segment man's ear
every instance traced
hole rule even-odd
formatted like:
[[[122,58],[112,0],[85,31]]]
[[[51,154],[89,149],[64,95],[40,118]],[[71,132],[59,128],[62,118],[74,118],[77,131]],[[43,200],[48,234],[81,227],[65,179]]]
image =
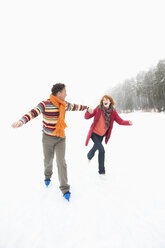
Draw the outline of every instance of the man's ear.
[[[56,97],[58,97],[62,94],[61,93],[59,90],[56,95]]]

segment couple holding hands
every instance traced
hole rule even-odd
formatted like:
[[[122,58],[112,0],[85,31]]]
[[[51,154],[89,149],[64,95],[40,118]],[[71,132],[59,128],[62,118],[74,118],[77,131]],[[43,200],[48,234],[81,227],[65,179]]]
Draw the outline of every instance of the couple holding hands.
[[[29,112],[22,117],[19,121],[13,123],[12,126],[13,128],[17,128],[22,126],[32,119],[36,117],[42,113],[43,117],[43,134],[42,139],[44,159],[44,167],[45,183],[47,187],[50,183],[52,174],[53,174],[53,165],[54,153],[56,156],[56,160],[58,171],[58,176],[60,184],[60,189],[62,192],[65,199],[69,201],[70,197],[70,185],[68,184],[67,171],[67,167],[65,159],[65,133],[64,131],[67,126],[65,122],[65,111],[81,111],[86,110],[85,115],[85,119],[89,119],[94,117],[93,122],[88,133],[85,145],[87,146],[90,139],[93,141],[93,146],[87,155],[88,159],[91,160],[94,156],[96,151],[98,150],[98,170],[99,174],[104,175],[105,173],[105,168],[104,164],[105,154],[104,145],[103,147],[102,143],[104,136],[106,145],[110,137],[113,126],[114,121],[121,125],[132,125],[132,121],[127,121],[120,118],[114,107],[114,102],[111,96],[105,95],[101,99],[100,103],[94,110],[86,106],[82,105],[72,104],[64,100],[67,97],[65,84],[59,83],[53,85],[49,99],[40,103],[34,108]]]

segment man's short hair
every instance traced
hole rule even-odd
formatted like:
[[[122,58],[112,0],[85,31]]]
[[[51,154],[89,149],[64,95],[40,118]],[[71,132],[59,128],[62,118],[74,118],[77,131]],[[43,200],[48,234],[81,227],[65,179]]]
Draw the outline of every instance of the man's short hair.
[[[59,83],[55,84],[54,84],[51,90],[52,90],[52,93],[55,97],[59,91],[60,92],[65,88],[65,84]]]

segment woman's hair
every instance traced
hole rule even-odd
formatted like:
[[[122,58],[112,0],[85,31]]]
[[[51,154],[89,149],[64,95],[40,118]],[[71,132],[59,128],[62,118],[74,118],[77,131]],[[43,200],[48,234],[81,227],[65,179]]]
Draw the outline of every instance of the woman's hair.
[[[103,105],[103,100],[104,98],[109,99],[112,105],[116,104],[115,103],[112,97],[108,95],[104,95],[101,99],[100,103],[100,107],[104,106]]]
[[[53,95],[56,96],[56,95],[60,90],[60,92],[65,88],[65,84],[59,83],[58,83],[54,85],[53,86],[51,90]]]

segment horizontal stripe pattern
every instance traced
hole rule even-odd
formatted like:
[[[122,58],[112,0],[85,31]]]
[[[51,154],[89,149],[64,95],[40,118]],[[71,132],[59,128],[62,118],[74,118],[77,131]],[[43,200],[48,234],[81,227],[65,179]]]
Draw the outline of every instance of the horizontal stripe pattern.
[[[57,123],[59,118],[59,108],[55,107],[50,101],[50,99],[43,101],[40,103],[34,108],[22,117],[20,120],[26,123],[40,115],[42,112],[43,118],[43,132],[48,135],[53,136],[52,134],[55,129]],[[82,111],[88,108],[87,107],[87,106],[82,105],[72,104],[66,101],[66,111]]]

